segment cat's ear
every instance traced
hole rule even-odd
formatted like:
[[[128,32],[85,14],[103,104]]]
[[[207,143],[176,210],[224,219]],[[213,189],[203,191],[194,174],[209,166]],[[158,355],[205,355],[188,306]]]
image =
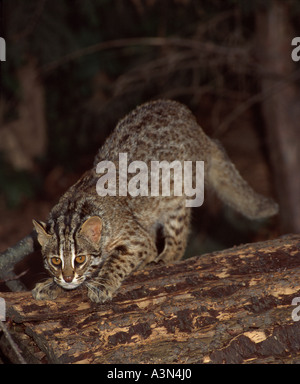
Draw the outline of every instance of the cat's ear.
[[[83,223],[83,224],[80,230],[80,234],[87,238],[90,241],[94,244],[99,244],[101,236],[102,228],[102,220],[97,216],[93,216],[89,218]]]
[[[39,242],[41,246],[44,246],[51,236],[46,231],[46,225],[44,222],[32,220],[33,224],[38,236],[37,235],[38,242]]]

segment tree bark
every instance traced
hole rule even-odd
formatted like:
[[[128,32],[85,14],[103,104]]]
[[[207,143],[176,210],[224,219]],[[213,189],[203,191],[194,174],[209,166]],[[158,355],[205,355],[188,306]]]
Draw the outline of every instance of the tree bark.
[[[256,17],[256,51],[260,70],[258,74],[261,80],[262,92],[267,95],[262,102],[262,111],[266,126],[272,166],[274,171],[275,181],[281,212],[282,233],[293,232],[300,233],[300,176],[298,178],[300,158],[300,132],[299,128],[300,112],[300,95],[296,80],[299,80],[299,72],[291,58],[292,47],[291,42],[296,35],[289,18],[290,14],[289,4],[278,0],[272,2],[262,11],[258,11]]]
[[[300,362],[300,323],[292,319],[292,312],[298,309],[292,305],[292,300],[300,295],[300,235],[291,235],[272,241],[245,245],[220,252],[195,257],[170,265],[156,265],[135,273],[126,281],[112,301],[101,305],[89,302],[84,289],[69,292],[55,301],[35,301],[29,292],[0,294],[6,300],[9,329],[27,362],[73,363],[233,363]],[[0,342],[2,350],[8,349]]]

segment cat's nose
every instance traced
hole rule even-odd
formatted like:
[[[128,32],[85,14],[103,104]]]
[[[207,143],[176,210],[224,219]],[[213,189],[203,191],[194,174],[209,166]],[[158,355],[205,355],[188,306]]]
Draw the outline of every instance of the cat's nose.
[[[63,277],[65,281],[65,282],[70,283],[71,283],[73,279],[73,275],[64,275]]]

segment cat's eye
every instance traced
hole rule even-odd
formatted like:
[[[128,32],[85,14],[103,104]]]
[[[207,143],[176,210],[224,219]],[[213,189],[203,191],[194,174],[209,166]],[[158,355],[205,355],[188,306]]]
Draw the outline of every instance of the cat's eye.
[[[56,266],[59,266],[61,263],[62,262],[60,258],[58,257],[52,257],[51,260],[52,264]]]
[[[77,256],[75,259],[76,263],[81,264],[83,264],[85,262],[86,258],[86,256],[84,255],[79,255],[81,256]]]

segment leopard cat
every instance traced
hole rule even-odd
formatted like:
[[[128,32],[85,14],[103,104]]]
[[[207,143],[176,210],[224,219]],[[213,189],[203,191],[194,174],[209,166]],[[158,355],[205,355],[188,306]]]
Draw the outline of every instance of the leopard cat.
[[[181,163],[188,161],[204,161],[204,179],[206,190],[213,190],[221,200],[245,216],[251,219],[259,219],[271,216],[278,212],[278,206],[273,200],[257,194],[241,176],[219,143],[209,138],[200,127],[191,111],[185,106],[177,102],[168,100],[157,100],[139,106],[119,122],[96,156],[93,168],[85,173],[74,185],[70,187],[53,208],[46,223],[33,220],[34,225],[41,248],[45,268],[50,272],[51,278],[36,285],[32,295],[37,299],[54,299],[65,290],[71,290],[81,286],[86,286],[88,296],[92,302],[102,303],[112,298],[124,280],[131,272],[144,267],[149,263],[161,261],[168,263],[178,260],[183,256],[187,241],[191,212],[191,208],[186,206],[186,195],[177,196],[173,191],[170,196],[114,195],[99,196],[96,189],[98,179],[97,164],[102,161],[109,161],[115,164],[117,180],[119,176],[119,153],[127,154],[128,162],[142,161],[149,166],[152,160],[171,162],[178,159]],[[162,249],[157,246],[158,233],[163,240]],[[176,182],[171,174],[171,187]]]

